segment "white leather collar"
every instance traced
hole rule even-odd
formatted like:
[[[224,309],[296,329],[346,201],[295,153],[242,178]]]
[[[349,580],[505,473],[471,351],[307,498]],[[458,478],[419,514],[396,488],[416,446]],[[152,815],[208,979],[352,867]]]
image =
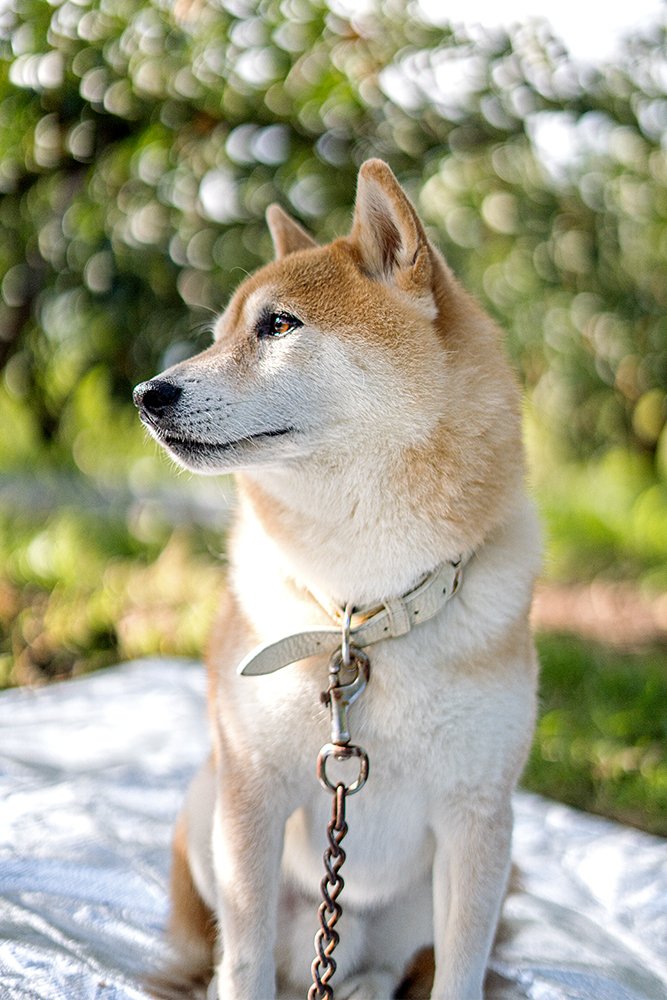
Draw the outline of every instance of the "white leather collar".
[[[461,582],[461,560],[441,564],[414,589],[401,597],[388,600],[368,610],[355,612],[350,631],[350,641],[355,647],[363,648],[383,640],[404,635],[415,625],[434,617],[456,592]],[[318,627],[297,633],[260,645],[240,662],[237,673],[247,676],[268,674],[292,663],[316,655],[332,654],[341,644],[341,625],[337,627]],[[343,608],[323,605],[330,617],[343,619]]]

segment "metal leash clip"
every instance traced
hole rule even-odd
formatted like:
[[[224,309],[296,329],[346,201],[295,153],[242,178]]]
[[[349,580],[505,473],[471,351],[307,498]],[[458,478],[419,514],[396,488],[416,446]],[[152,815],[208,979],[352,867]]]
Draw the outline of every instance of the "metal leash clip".
[[[329,686],[322,696],[323,701],[330,709],[331,741],[323,746],[317,759],[317,776],[324,788],[335,794],[337,785],[330,781],[326,772],[326,762],[331,756],[340,761],[356,757],[359,761],[359,774],[357,779],[345,789],[348,794],[353,794],[362,788],[368,776],[369,762],[365,750],[351,743],[348,713],[349,708],[364,692],[370,676],[370,662],[365,653],[350,642],[350,630],[352,606],[347,604],[343,620],[341,648],[332,655],[329,665]]]
[[[369,661],[365,654],[355,650],[353,655],[357,668],[355,679],[348,684],[341,685],[337,680],[323,695],[323,700],[329,705],[331,721],[331,741],[321,748],[317,761],[317,777],[325,789],[335,794],[339,783],[333,784],[328,777],[326,770],[327,760],[333,756],[335,760],[342,761],[357,757],[359,764],[359,773],[355,782],[345,786],[345,793],[353,795],[362,788],[368,777],[369,763],[366,751],[357,745],[352,743],[348,727],[348,709],[364,691],[369,677]]]

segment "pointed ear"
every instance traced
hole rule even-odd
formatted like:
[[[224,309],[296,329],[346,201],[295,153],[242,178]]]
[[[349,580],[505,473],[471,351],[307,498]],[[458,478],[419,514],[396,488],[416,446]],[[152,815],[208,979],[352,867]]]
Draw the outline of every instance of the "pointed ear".
[[[363,267],[372,278],[391,282],[406,291],[421,295],[430,290],[432,279],[432,257],[427,237],[415,210],[387,164],[378,159],[370,159],[362,165],[359,172],[357,194],[351,238],[356,243],[361,255]]]
[[[273,242],[276,260],[296,251],[315,248],[317,244],[307,232],[277,204],[271,204],[266,211],[266,219]]]

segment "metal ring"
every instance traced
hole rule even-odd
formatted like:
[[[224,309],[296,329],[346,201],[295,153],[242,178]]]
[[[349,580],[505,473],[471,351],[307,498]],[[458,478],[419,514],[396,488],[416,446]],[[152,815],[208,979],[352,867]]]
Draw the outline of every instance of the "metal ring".
[[[346,664],[344,660],[342,647],[337,648],[332,654],[330,658],[329,668],[330,676],[335,675],[337,684],[340,677],[341,667],[350,670],[356,670],[351,682],[347,679],[346,684],[355,683],[360,671],[364,676],[367,682],[370,674],[370,663],[369,658],[364,651],[353,643],[349,643],[349,662]]]
[[[323,745],[317,759],[317,776],[324,789],[336,794],[338,784],[344,784],[340,781],[333,785],[326,774],[326,761],[332,756],[338,760],[347,760],[353,758],[357,758],[359,762],[359,773],[357,779],[350,785],[345,787],[346,794],[350,795],[354,794],[364,786],[368,777],[369,769],[369,760],[366,751],[354,744],[344,745],[337,745],[330,743]]]

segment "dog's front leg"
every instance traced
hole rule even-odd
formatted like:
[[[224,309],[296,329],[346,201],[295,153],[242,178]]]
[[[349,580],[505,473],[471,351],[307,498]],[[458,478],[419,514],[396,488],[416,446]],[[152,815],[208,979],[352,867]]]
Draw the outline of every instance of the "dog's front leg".
[[[213,833],[213,856],[218,904],[218,918],[222,959],[216,971],[217,997],[221,1000],[270,1000],[276,995],[274,957],[281,861],[285,821],[275,788],[269,786],[269,776],[246,775],[227,774],[219,783]]]
[[[509,873],[512,824],[511,804],[508,800],[487,811],[457,811],[456,821],[449,817],[438,827],[434,871],[434,928],[435,976],[431,1000],[481,1000],[483,993],[483,981]]]

